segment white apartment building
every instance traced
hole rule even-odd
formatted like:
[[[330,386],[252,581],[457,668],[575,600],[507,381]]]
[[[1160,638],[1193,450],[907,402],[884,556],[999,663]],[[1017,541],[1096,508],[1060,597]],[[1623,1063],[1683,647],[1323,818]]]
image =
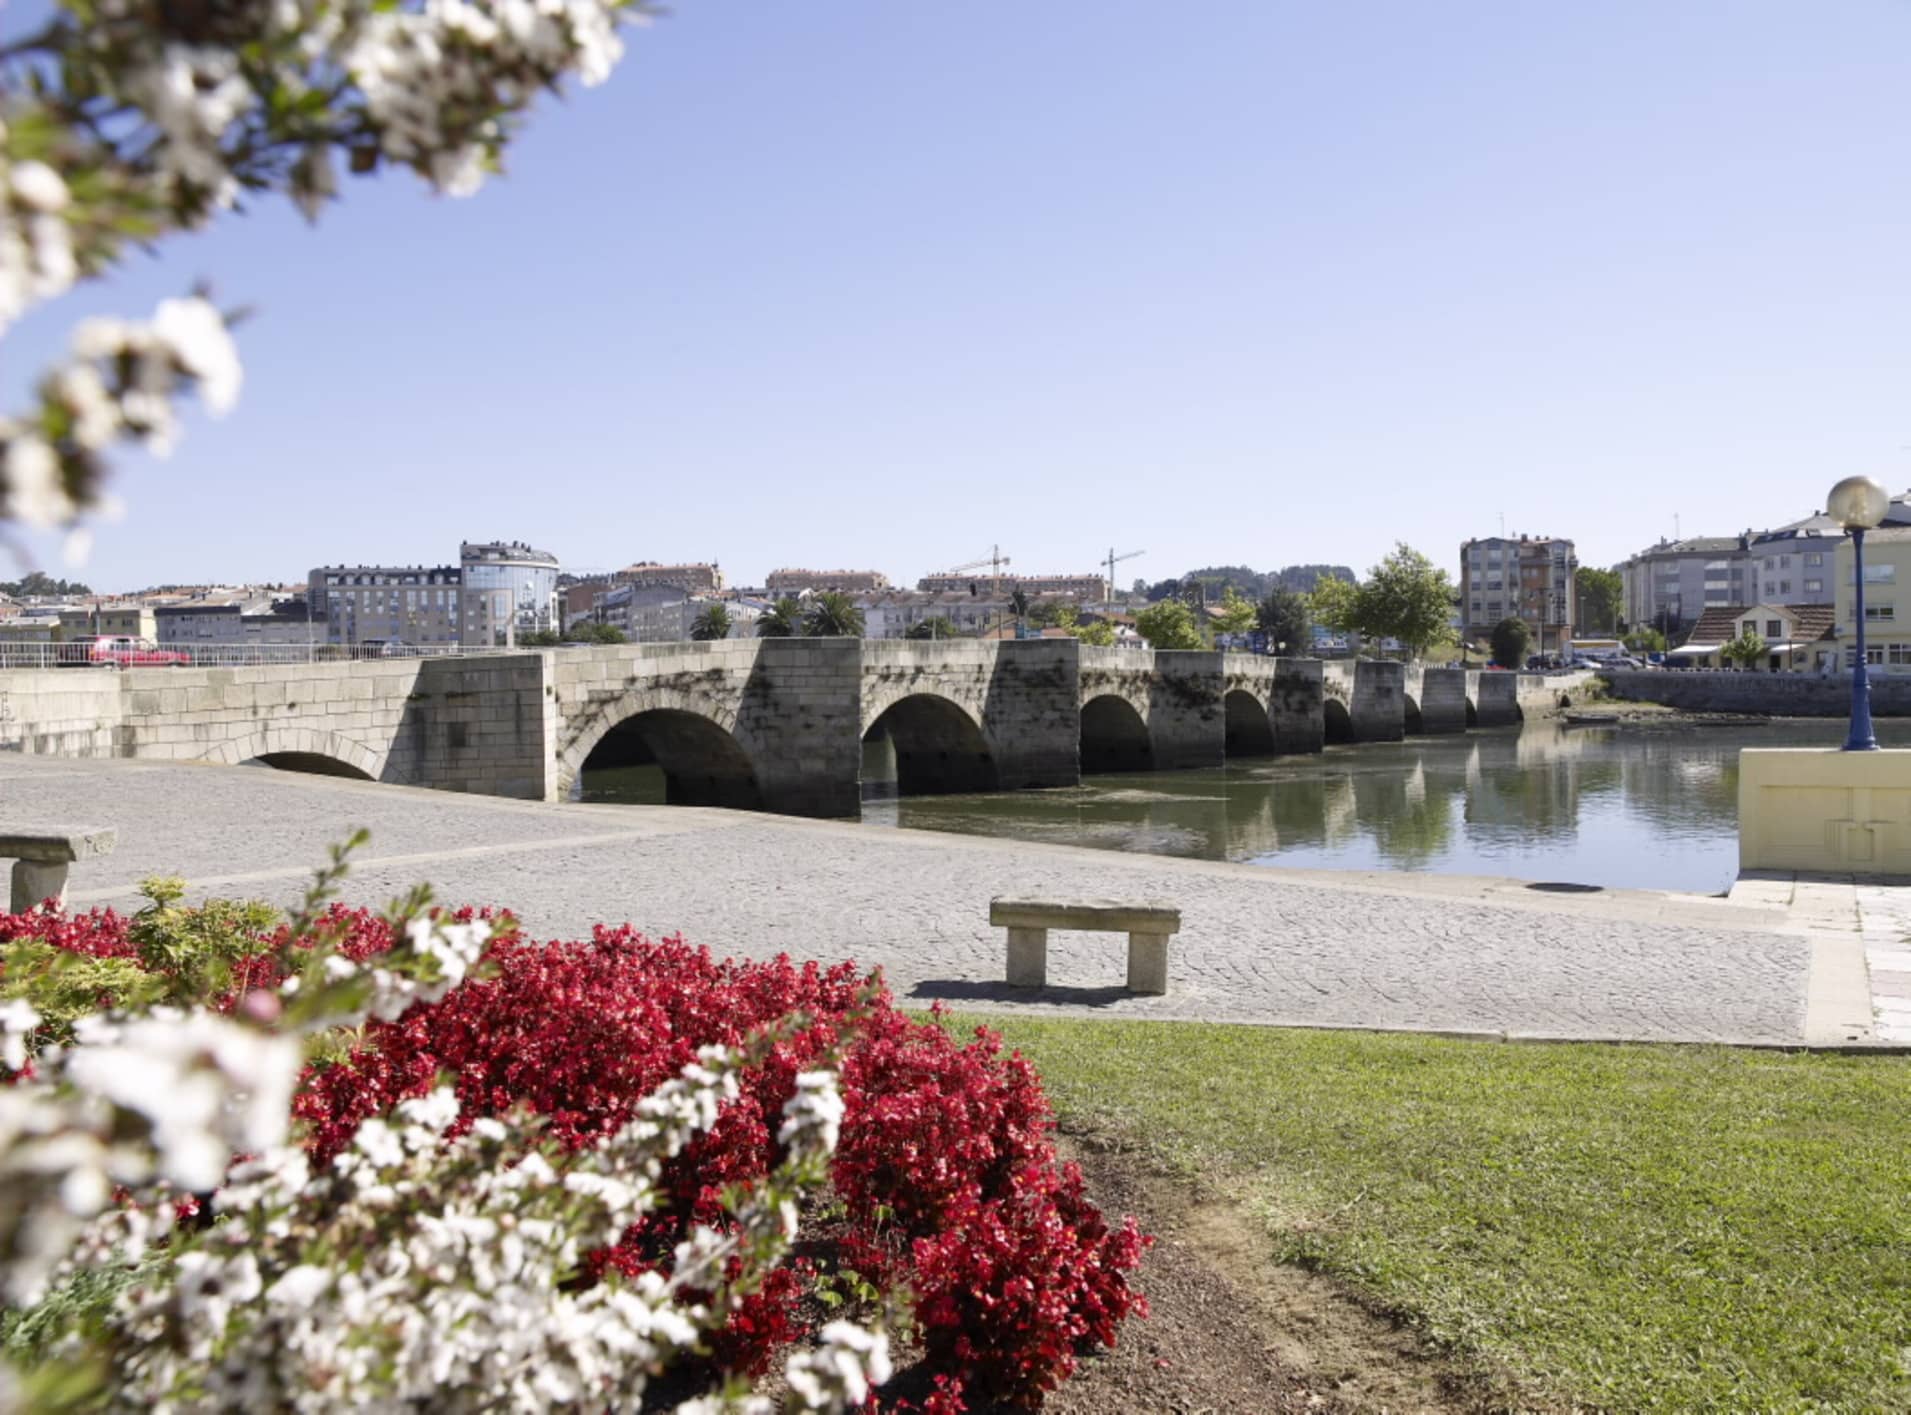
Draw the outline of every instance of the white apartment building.
[[[314,569],[308,579],[308,596],[315,616],[324,615],[327,643],[342,645],[393,644],[422,647],[458,646],[468,648],[508,647],[514,645],[518,606],[515,591],[507,586],[480,588],[465,584],[463,567],[401,567],[337,566]]]

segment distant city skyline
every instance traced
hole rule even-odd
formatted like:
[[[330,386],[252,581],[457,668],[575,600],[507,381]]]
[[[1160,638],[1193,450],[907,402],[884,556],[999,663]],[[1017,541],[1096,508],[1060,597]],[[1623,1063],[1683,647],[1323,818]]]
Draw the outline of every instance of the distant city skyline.
[[[1451,568],[1462,540],[1505,530],[1573,537],[1583,564],[1607,566],[1673,532],[1720,535],[1797,519],[1851,472],[1911,485],[1903,390],[1911,376],[1911,283],[1902,278],[1911,189],[1901,181],[1911,9],[1870,0],[1825,16],[1782,1],[1578,7],[1384,0],[1354,9],[1229,0],[1171,17],[1135,0],[1061,0],[1004,17],[843,0],[824,8],[682,6],[640,32],[611,83],[537,110],[502,179],[468,202],[430,198],[404,175],[352,182],[315,230],[271,200],[36,310],[8,333],[0,393],[8,410],[85,314],[141,314],[202,278],[258,314],[238,331],[246,386],[225,422],[193,418],[171,462],[116,455],[124,520],[100,523],[83,578],[102,585],[294,579],[327,560],[427,560],[456,538],[504,536],[551,548],[569,567],[714,558],[741,584],[783,565],[868,566],[905,583],[1002,545],[1019,569],[1088,573],[1109,548],[1147,551],[1117,577],[1160,579],[1204,563],[1376,562],[1399,538]],[[39,568],[66,575],[57,536],[24,541]]]

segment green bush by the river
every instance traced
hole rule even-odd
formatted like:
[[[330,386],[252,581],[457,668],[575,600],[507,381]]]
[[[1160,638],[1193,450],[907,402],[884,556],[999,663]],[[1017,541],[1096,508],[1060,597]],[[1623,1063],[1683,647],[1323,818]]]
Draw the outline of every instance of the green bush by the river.
[[[1911,1058],[1794,1055],[1709,1048],[1474,1043],[1431,1038],[1199,1025],[956,1017],[955,1027],[986,1021],[1034,1061],[1063,1117],[1127,1133],[1168,1163],[1223,1187],[1267,1224],[1269,1261],[1297,1262],[1343,1278],[1441,1343],[1495,1360],[1544,1397],[1615,1410],[1900,1410],[1911,1405]]]

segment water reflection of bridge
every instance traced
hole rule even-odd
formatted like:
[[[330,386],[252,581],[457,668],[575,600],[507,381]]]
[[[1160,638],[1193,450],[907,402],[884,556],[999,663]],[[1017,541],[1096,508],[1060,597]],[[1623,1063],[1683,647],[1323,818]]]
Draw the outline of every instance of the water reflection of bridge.
[[[1731,817],[1737,745],[1714,744],[1689,734],[1641,734],[1618,745],[1609,730],[1566,730],[1538,723],[1517,734],[1489,734],[1327,753],[1305,762],[1273,760],[1170,775],[1129,774],[1099,777],[1079,790],[915,803],[881,809],[912,825],[1220,860],[1371,856],[1375,865],[1399,868],[1434,866],[1458,852],[1526,857],[1546,854],[1548,845],[1575,845],[1589,810],[1641,819],[1665,836],[1690,838]]]

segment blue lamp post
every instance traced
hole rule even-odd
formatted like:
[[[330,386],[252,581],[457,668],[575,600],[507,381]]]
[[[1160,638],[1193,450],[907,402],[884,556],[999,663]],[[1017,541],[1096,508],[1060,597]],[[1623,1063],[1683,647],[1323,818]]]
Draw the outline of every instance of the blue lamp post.
[[[1878,750],[1871,719],[1864,634],[1865,627],[1863,541],[1865,531],[1880,524],[1890,509],[1890,494],[1878,482],[1861,476],[1847,478],[1834,485],[1827,500],[1827,514],[1851,533],[1853,544],[1855,662],[1853,666],[1849,731],[1844,751]]]

